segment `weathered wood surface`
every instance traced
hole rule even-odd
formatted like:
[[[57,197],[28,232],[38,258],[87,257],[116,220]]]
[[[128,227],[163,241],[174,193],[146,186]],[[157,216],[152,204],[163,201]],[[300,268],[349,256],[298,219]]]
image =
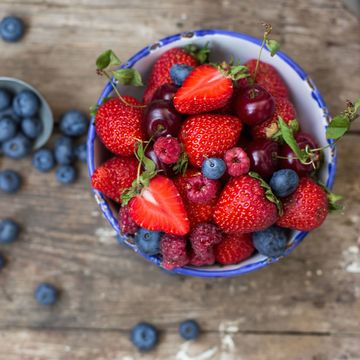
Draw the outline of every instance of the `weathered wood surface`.
[[[9,267],[0,274],[0,360],[91,359],[121,360],[150,359],[211,360],[260,359],[300,359],[327,360],[360,359],[360,167],[357,155],[360,151],[360,137],[353,134],[340,144],[336,191],[347,195],[345,215],[331,215],[322,228],[313,232],[290,257],[265,269],[240,278],[209,280],[170,276],[145,262],[130,251],[117,245],[110,228],[100,214],[90,192],[85,166],[81,168],[81,177],[75,186],[63,187],[56,184],[53,174],[39,174],[30,167],[29,159],[17,162],[0,159],[0,166],[18,169],[24,175],[25,184],[20,194],[14,197],[0,195],[0,216],[15,216],[25,227],[19,243],[0,248],[9,258]],[[226,28],[259,36],[258,20],[265,20],[272,23],[285,51],[295,58],[309,73],[318,85],[332,112],[339,111],[345,98],[353,98],[360,91],[360,27],[355,17],[346,11],[340,1],[311,0],[303,1],[269,1],[257,0],[250,2],[228,1],[137,1],[63,0],[0,0],[0,14],[16,13],[24,17],[30,29],[20,44],[0,44],[0,74],[21,78],[37,86],[46,96],[57,115],[71,106],[86,110],[95,100],[102,86],[101,81],[94,76],[93,61],[99,50],[112,47],[125,59],[139,48],[163,36],[182,30],[196,28]],[[138,320],[149,320],[162,330],[163,336],[157,351],[142,357],[134,351],[127,338],[128,331]],[[32,298],[33,289],[38,282],[45,280],[57,284],[62,290],[61,300],[54,308],[46,309],[36,305]],[[186,351],[176,332],[178,322],[189,316],[198,319],[205,331],[203,338]]]

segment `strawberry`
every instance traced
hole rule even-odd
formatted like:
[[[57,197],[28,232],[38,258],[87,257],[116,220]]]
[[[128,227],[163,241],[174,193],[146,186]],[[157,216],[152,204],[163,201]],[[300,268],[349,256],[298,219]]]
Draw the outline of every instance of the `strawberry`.
[[[284,98],[275,98],[275,111],[272,117],[264,122],[251,128],[251,134],[254,139],[270,139],[279,131],[278,124],[278,118],[279,116],[289,125],[296,131],[298,131],[298,125],[297,121],[293,121],[296,119],[296,112],[294,106],[289,99],[282,97]]]
[[[154,65],[152,69],[144,95],[144,101],[146,104],[150,102],[153,96],[155,91],[162,85],[166,83],[172,83],[170,75],[170,71],[171,67],[175,64],[182,64],[194,67],[198,65],[198,62],[194,56],[190,54],[185,50],[181,48],[172,48],[161,55],[157,60]]]
[[[187,180],[190,178],[201,174],[201,172],[197,170],[193,169],[188,169],[185,175],[179,175],[173,180],[183,200],[188,216],[191,228],[193,228],[197,225],[201,223],[211,222],[213,212],[217,199],[212,199],[209,203],[203,204],[194,203],[189,201],[187,197]]]
[[[136,139],[142,139],[142,134],[140,124],[143,113],[143,109],[138,107],[133,107],[125,104],[120,98],[116,97],[109,100],[100,106],[96,113],[95,124],[97,134],[103,143],[109,150],[118,155],[128,156],[133,155]],[[128,103],[137,106],[142,105],[135,98],[128,96],[124,96],[123,99]]]
[[[271,65],[267,63],[260,61],[256,76],[256,83],[266,89],[272,96],[277,97],[289,97],[289,92],[287,87],[285,83],[276,69]],[[244,66],[247,66],[251,75],[253,76],[255,71],[257,59],[251,59],[244,64]],[[237,82],[239,86],[248,84],[247,79],[241,79]]]
[[[130,200],[129,205],[129,213],[132,219],[140,226],[149,230],[156,231],[161,231],[175,235],[184,235],[188,233],[190,229],[189,222],[185,208],[182,199],[173,181],[168,178],[161,176],[156,176],[150,180],[149,185],[144,187],[141,192]]]
[[[248,258],[252,255],[254,251],[254,247],[252,242],[252,238],[251,234],[238,234],[226,234],[223,239],[220,243],[216,245],[214,250],[215,256],[217,262],[223,265],[227,265],[236,264]]]
[[[113,157],[105,162],[95,170],[92,176],[92,187],[102,193],[109,198],[121,204],[121,195],[124,189],[128,188],[136,177],[137,173],[138,161],[134,158]]]
[[[224,188],[216,205],[213,217],[216,224],[226,233],[246,233],[263,230],[275,223],[278,217],[278,211],[275,202],[279,205],[278,201],[272,193],[270,188],[264,181],[259,178],[254,178],[257,174],[251,175],[245,175],[231,179]]]
[[[307,176],[300,179],[298,188],[290,195],[283,200],[284,214],[277,220],[276,224],[283,227],[301,231],[310,231],[320,226],[324,222],[329,210],[328,198],[325,190],[313,180]]]
[[[197,114],[211,111],[217,109],[223,108],[231,99],[233,92],[233,83],[231,79],[223,70],[208,64],[204,64],[194,69],[185,80],[183,84],[176,93],[173,99],[174,106],[178,112],[185,114]]]
[[[179,137],[184,146],[190,162],[194,167],[201,167],[202,161],[207,157],[222,157],[227,150],[235,146],[239,138],[243,126],[241,121],[235,116],[215,114],[203,114],[192,116],[186,119],[182,126]]]

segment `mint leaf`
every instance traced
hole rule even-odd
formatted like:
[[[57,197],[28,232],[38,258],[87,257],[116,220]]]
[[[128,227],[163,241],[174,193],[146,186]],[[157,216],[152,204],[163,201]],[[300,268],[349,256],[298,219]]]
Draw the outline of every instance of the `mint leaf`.
[[[143,86],[143,84],[141,76],[139,72],[135,69],[118,69],[120,70],[113,71],[113,74],[115,78],[116,79],[118,80],[124,85]]]
[[[120,59],[117,56],[111,49],[109,49],[100,54],[96,60],[96,65],[97,69],[102,70],[106,69],[108,66],[112,65],[117,66],[115,65],[120,65],[121,63]]]
[[[335,140],[340,138],[349,130],[350,124],[349,118],[343,115],[338,115],[333,118],[326,130],[326,135],[327,139],[335,139]]]
[[[273,56],[278,52],[280,48],[280,44],[275,40],[273,40],[269,39],[271,40],[266,40],[266,44],[268,49],[269,49],[271,57],[272,56]]]

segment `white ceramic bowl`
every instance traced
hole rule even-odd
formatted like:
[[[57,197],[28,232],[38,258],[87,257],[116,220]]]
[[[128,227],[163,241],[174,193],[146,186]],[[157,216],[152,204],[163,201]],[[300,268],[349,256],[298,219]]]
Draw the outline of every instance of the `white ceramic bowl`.
[[[252,58],[257,58],[262,41],[247,35],[231,31],[209,29],[177,34],[165,38],[141,50],[132,57],[122,67],[133,67],[137,69],[146,81],[152,66],[158,57],[163,53],[173,47],[182,47],[190,43],[201,45],[209,42],[211,50],[210,61],[215,62],[225,60],[229,60],[231,56],[236,60],[240,59],[242,63]],[[261,60],[270,63],[278,70],[290,90],[292,100],[296,108],[298,117],[303,131],[312,134],[318,144],[322,146],[327,144],[325,130],[330,118],[325,104],[316,86],[304,70],[282,51],[272,58],[265,48]],[[174,272],[185,275],[204,277],[227,277],[239,275],[258,269],[278,260],[278,258],[268,258],[260,254],[256,254],[250,258],[236,265],[226,266],[217,265],[198,268],[189,266],[182,268],[174,269]],[[95,127],[91,125],[88,138],[88,164],[90,177],[96,168],[108,158],[109,154],[96,136]],[[335,150],[329,148],[324,151],[324,162],[319,174],[322,183],[331,188],[334,180],[336,169],[336,157]],[[104,215],[120,236],[120,231],[118,226],[116,206],[99,192],[94,191],[96,199]],[[307,234],[306,232],[292,231],[285,256],[289,254],[301,241]],[[119,85],[120,93],[131,95],[141,99],[143,90],[138,88],[123,88]],[[109,82],[105,87],[98,101],[99,104],[104,97],[108,96],[113,92]],[[144,256],[150,261],[161,267],[161,258],[154,256]],[[124,242],[138,252],[131,240],[124,238]]]

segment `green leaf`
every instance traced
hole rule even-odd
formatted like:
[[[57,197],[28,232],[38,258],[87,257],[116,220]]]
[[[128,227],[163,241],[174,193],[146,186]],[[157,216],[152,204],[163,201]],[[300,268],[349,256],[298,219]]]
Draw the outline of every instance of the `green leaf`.
[[[280,216],[283,214],[283,209],[281,201],[276,197],[272,191],[271,187],[263,179],[258,173],[254,172],[249,172],[248,175],[260,181],[261,188],[262,187],[263,187],[265,191],[265,195],[268,200],[273,203],[277,206],[278,212]]]
[[[360,98],[358,99],[354,102],[354,108],[355,114],[360,108]]]
[[[140,74],[136,69],[118,69],[120,70],[113,71],[113,76],[114,74],[115,79],[119,80],[123,85],[142,86],[144,85]]]
[[[120,59],[117,56],[111,49],[109,49],[100,54],[96,60],[96,65],[97,69],[102,70],[106,69],[108,66],[112,65],[117,66],[115,65],[120,65],[121,63]]]
[[[145,156],[142,159],[142,161],[144,165],[146,171],[152,174],[154,173],[156,169],[156,165],[155,164],[152,160]]]
[[[97,104],[93,104],[95,105],[91,105],[89,109],[90,114],[91,116],[95,116],[97,111],[99,107],[99,105]]]
[[[208,42],[203,46],[205,47],[199,48],[197,45],[193,44],[186,45],[183,49],[194,57],[199,63],[200,64],[208,63],[209,59],[210,50],[209,47],[209,42]]]
[[[183,176],[186,173],[189,161],[188,158],[187,154],[183,149],[178,160],[177,161],[174,165],[172,169],[174,170],[175,174],[179,174],[180,172]]]
[[[283,119],[279,116],[278,119],[278,124],[281,135],[286,144],[287,144],[296,155],[301,162],[305,162],[306,161],[308,156],[307,155],[303,150],[301,150],[295,139],[293,134],[293,130],[287,125]]]
[[[229,72],[229,73],[233,80],[240,80],[238,79],[249,77],[250,75],[249,71],[247,66],[239,65],[235,65],[237,66],[232,66]]]
[[[345,209],[343,205],[337,202],[343,200],[343,196],[339,195],[338,195],[327,190],[327,195],[329,207],[329,211],[332,212],[341,210]]]
[[[266,44],[268,49],[269,49],[271,56],[273,56],[278,52],[280,48],[280,44],[275,40],[266,40]]]
[[[349,130],[350,124],[349,118],[343,115],[338,115],[333,118],[326,130],[326,135],[327,139],[338,139],[340,138]]]

